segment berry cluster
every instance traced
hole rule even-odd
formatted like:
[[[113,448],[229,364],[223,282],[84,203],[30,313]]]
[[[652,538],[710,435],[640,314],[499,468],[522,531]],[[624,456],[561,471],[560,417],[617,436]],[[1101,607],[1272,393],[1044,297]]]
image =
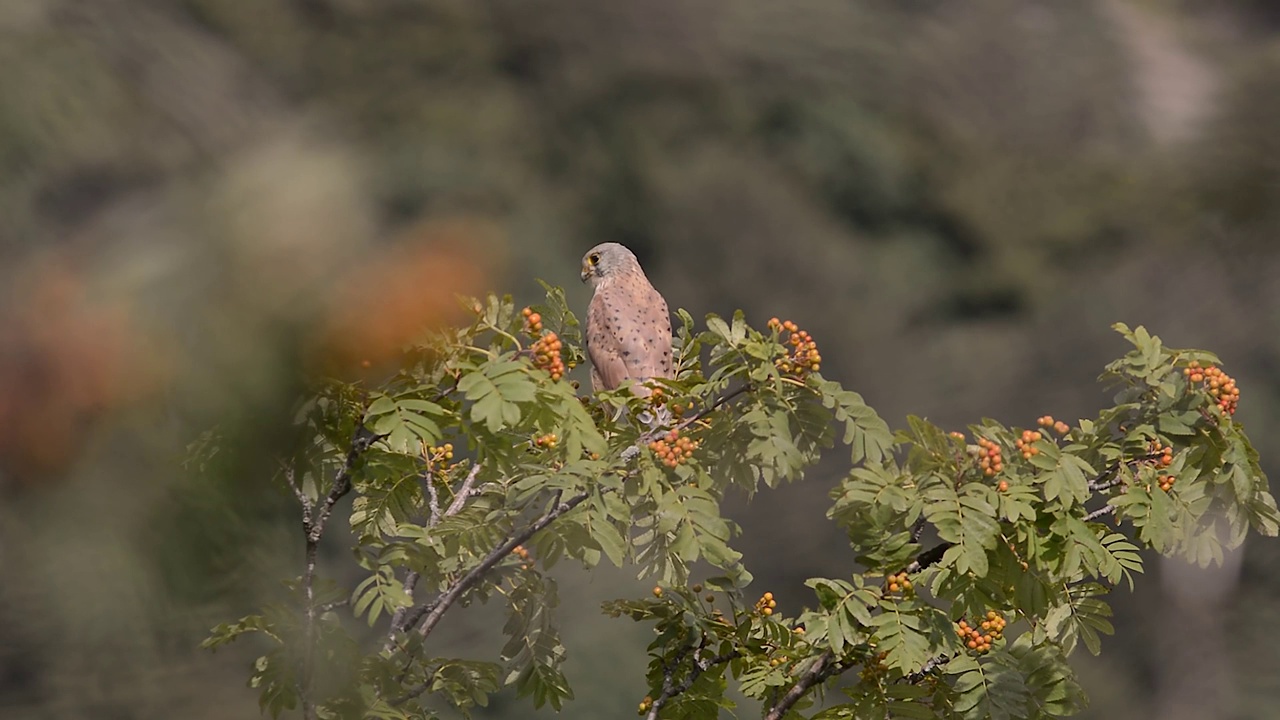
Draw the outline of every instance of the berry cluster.
[[[979,653],[984,653],[990,650],[992,642],[1002,638],[1003,630],[1006,626],[1006,621],[1001,614],[993,610],[988,612],[978,627],[970,627],[966,620],[962,619],[957,623],[956,630],[957,634],[968,648]]]
[[[542,335],[543,328],[542,319],[539,313],[533,312],[528,306],[521,311],[525,321],[525,332],[532,337],[538,338],[530,348],[536,366],[549,372],[553,380],[559,381],[564,375],[566,368],[561,355],[562,343],[555,332],[548,332]]]
[[[1148,457],[1153,458],[1157,468],[1166,468],[1172,464],[1173,460],[1173,450],[1171,446],[1162,446],[1159,440],[1150,441]]]
[[[1218,367],[1211,365],[1202,367],[1198,361],[1193,361],[1182,371],[1192,385],[1199,384],[1215,399],[1217,405],[1221,410],[1229,415],[1234,415],[1237,409],[1240,393],[1235,380],[1226,374]]]
[[[770,659],[770,666],[775,667],[784,664],[790,660],[786,655],[781,655]]]
[[[1060,421],[1056,421],[1051,415],[1046,415],[1037,419],[1038,426],[1048,429],[1052,429],[1060,435],[1066,435],[1069,430],[1069,426],[1065,423]]]
[[[649,447],[664,465],[673,468],[688,460],[699,446],[701,441],[692,440],[686,436],[681,435],[679,430],[673,428],[662,437],[650,443]]]
[[[558,436],[553,433],[548,433],[548,434],[540,436],[534,438],[533,443],[535,447],[551,449],[555,447],[558,443]]]
[[[1025,459],[1029,459],[1033,456],[1039,454],[1039,449],[1033,446],[1033,443],[1043,439],[1043,435],[1038,431],[1024,430],[1021,434],[1020,438],[1016,440],[1015,445]]]
[[[521,569],[527,570],[530,566],[530,554],[528,550],[521,545],[518,545],[512,549],[511,554],[516,555],[522,562]]]
[[[539,313],[534,312],[529,306],[522,309],[521,313],[524,318],[525,326],[524,332],[532,337],[536,337],[541,334],[543,328],[542,319]]]
[[[1002,451],[998,444],[985,438],[979,437],[977,443],[980,449],[979,462],[979,466],[985,476],[991,477],[1001,472],[1003,465]]]
[[[816,344],[808,332],[800,329],[791,321],[781,321],[775,317],[768,321],[767,326],[776,333],[787,333],[784,343],[793,346],[789,354],[775,361],[775,365],[781,372],[801,376],[808,372],[816,372],[820,369],[821,357]]]
[[[454,458],[453,446],[450,442],[440,446],[427,446],[425,454],[433,463],[446,463]]]
[[[911,591],[913,586],[906,572],[902,572],[889,575],[886,579],[886,588],[889,593],[906,592]]]
[[[757,602],[755,606],[756,611],[766,616],[772,615],[776,607],[776,603],[772,592],[765,592]]]
[[[638,715],[643,715],[652,707],[653,699],[647,694],[638,705]]]
[[[1175,475],[1162,475],[1157,478],[1159,488],[1166,493],[1170,492],[1176,479]]]
[[[536,341],[531,347],[535,365],[549,372],[553,381],[557,381],[564,377],[566,369],[561,354],[562,344],[555,332],[548,332]]]

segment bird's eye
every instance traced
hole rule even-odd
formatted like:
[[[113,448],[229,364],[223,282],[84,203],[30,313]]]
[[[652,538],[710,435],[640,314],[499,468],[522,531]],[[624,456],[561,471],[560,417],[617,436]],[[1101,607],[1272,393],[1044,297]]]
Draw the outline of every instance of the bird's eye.
[[[589,264],[593,265],[597,265],[599,261],[599,254],[592,254],[588,256],[588,260]]]

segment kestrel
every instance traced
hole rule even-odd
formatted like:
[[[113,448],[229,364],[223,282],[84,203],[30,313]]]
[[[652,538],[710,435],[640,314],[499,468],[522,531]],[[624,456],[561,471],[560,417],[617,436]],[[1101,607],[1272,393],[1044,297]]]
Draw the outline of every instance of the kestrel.
[[[592,364],[593,390],[613,390],[630,384],[637,395],[648,396],[649,390],[638,385],[651,378],[670,378],[672,374],[672,333],[667,303],[650,283],[632,252],[619,243],[603,243],[589,250],[582,260],[581,277],[594,291],[586,317],[586,338],[588,354]]]

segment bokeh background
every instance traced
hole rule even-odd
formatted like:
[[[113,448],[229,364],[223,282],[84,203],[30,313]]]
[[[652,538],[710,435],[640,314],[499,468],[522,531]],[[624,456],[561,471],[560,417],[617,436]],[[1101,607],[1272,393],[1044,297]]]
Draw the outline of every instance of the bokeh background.
[[[1171,344],[1217,350],[1245,392],[1239,412],[1274,475],[1280,460],[1280,5],[1270,0],[792,0],[3,0],[0,18],[0,716],[7,718],[224,718],[257,716],[256,693],[244,686],[256,648],[250,640],[213,655],[195,648],[208,627],[269,601],[302,565],[296,508],[272,481],[272,456],[287,440],[291,406],[308,378],[384,362],[418,328],[454,318],[454,293],[494,290],[537,301],[536,277],[564,286],[580,311],[588,299],[576,276],[582,251],[605,239],[631,245],[669,302],[699,316],[742,308],[757,326],[773,315],[795,320],[820,342],[826,374],[861,392],[895,427],[911,412],[958,429],[985,416],[1026,426],[1043,413],[1074,422],[1108,401],[1094,381],[1103,363],[1125,350],[1110,323],[1144,324]],[[1154,560],[1136,592],[1115,595],[1118,631],[1099,658],[1075,658],[1093,703],[1086,717],[1266,718],[1280,715],[1280,544],[1255,537],[1220,570]],[[802,484],[731,506],[759,590],[773,589],[788,614],[805,601],[804,577],[848,573],[847,543],[823,517],[834,469],[819,468]],[[565,718],[623,717],[643,694],[645,629],[598,615],[600,600],[643,591],[627,571],[561,572],[562,599],[576,701]],[[442,653],[481,654],[498,648],[483,608],[452,619]],[[549,717],[504,694],[480,718]],[[325,551],[331,572],[350,577],[346,540],[334,535]],[[225,439],[217,453],[188,463],[188,449],[213,428]]]

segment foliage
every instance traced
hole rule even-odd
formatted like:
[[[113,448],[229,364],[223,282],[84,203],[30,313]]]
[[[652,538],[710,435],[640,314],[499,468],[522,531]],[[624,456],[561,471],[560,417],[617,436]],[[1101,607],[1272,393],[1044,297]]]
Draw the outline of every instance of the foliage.
[[[557,710],[574,697],[560,666],[567,652],[557,631],[554,565],[566,557],[590,569],[604,560],[655,580],[652,597],[606,603],[605,612],[655,625],[646,697],[638,709],[649,718],[713,718],[731,707],[730,686],[761,703],[766,718],[796,717],[830,686],[844,694],[812,717],[1021,718],[1070,715],[1086,701],[1066,661],[1079,643],[1095,654],[1111,628],[1105,594],[1143,571],[1142,547],[1212,563],[1250,530],[1275,536],[1280,516],[1244,430],[1193,370],[1218,364],[1210,353],[1169,349],[1142,328],[1116,327],[1134,347],[1101,376],[1116,388],[1115,405],[1073,426],[1041,417],[1038,430],[1009,428],[989,420],[968,429],[974,441],[913,416],[896,436],[859,395],[819,374],[817,346],[805,345],[805,365],[794,362],[795,324],[772,320],[759,332],[742,317],[708,317],[704,332],[681,310],[675,338],[679,371],[644,400],[624,390],[580,398],[572,382],[552,379],[545,352],[560,352],[569,368],[583,361],[578,323],[557,288],[548,287],[547,303],[522,314],[506,297],[474,302],[471,325],[434,336],[412,348],[403,371],[378,386],[330,381],[318,388],[296,417],[306,442],[281,470],[302,504],[308,563],[286,603],[213,629],[208,648],[257,632],[275,647],[257,661],[251,683],[272,715],[300,706],[305,717],[430,717],[441,702],[466,712],[503,686]],[[814,607],[787,616],[768,592],[753,600],[745,594],[752,577],[730,543],[736,527],[719,510],[726,493],[798,481],[824,451],[841,445],[853,468],[833,491],[829,517],[847,530],[858,569],[845,577],[810,579]],[[505,644],[498,659],[433,657],[428,638],[451,607],[490,600],[506,607]],[[349,589],[315,575],[316,550],[332,511],[347,492],[355,493],[348,519],[363,580]],[[341,621],[348,613],[378,630],[361,636]],[[690,570],[700,560],[714,571],[695,583]]]

